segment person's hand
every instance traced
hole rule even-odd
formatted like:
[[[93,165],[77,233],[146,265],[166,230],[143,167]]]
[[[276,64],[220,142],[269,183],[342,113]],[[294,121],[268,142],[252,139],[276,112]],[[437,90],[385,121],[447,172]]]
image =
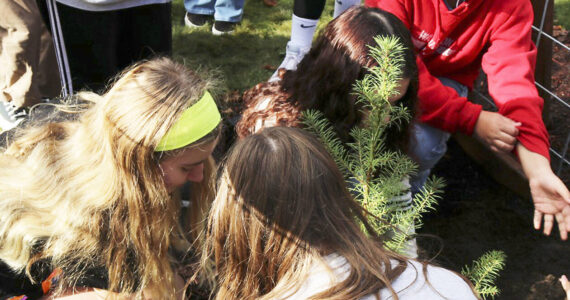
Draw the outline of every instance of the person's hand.
[[[518,126],[522,125],[496,112],[482,111],[479,116],[475,125],[474,132],[475,136],[489,146],[492,151],[499,152],[511,152],[517,143],[517,137],[519,133]]]
[[[561,239],[566,241],[570,227],[570,192],[563,182],[554,174],[550,166],[548,159],[541,155],[531,151],[519,143],[517,149],[523,170],[529,181],[530,190],[535,209],[533,221],[535,229],[539,230],[544,222],[543,231],[545,235],[550,235],[553,226],[555,221],[557,221]]]
[[[562,275],[560,279],[559,279],[562,285],[562,286],[566,293],[567,300],[570,300],[570,283],[566,276],[564,275]]]
[[[566,241],[570,227],[570,193],[564,184],[554,173],[550,172],[538,178],[528,179],[535,208],[534,217],[534,225],[535,229],[539,230],[544,219],[544,224],[543,231],[545,235],[550,235],[555,219],[558,224],[561,239]]]

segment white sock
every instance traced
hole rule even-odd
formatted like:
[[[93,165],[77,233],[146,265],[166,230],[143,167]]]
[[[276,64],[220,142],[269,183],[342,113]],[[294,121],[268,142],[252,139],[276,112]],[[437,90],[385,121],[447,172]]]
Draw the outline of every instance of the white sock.
[[[312,41],[316,28],[319,19],[316,20],[301,18],[293,14],[292,17],[292,22],[291,33],[290,44],[300,48],[311,48]]]
[[[351,7],[360,4],[361,0],[335,0],[334,11],[333,17],[336,18],[346,10]]]

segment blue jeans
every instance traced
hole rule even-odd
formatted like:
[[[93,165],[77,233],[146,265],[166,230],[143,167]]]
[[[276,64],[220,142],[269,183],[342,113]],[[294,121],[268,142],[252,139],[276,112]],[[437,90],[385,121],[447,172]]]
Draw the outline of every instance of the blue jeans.
[[[209,15],[213,15],[215,20],[218,21],[232,22],[236,23],[242,20],[243,8],[245,0],[184,0],[184,5],[187,12],[194,14]]]
[[[418,165],[418,173],[410,178],[410,182],[412,194],[416,194],[424,185],[429,175],[431,170],[435,165],[447,151],[447,142],[450,136],[450,133],[440,130],[423,123],[415,123],[413,128],[414,134],[410,145],[409,154],[414,159]],[[467,97],[468,91],[467,87],[451,79],[441,77],[439,79],[443,85],[450,87],[456,90],[460,97]]]

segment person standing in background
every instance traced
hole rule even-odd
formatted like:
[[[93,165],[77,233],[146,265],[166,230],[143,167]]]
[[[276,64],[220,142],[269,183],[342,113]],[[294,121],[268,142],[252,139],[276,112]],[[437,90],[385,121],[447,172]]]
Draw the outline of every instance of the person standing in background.
[[[245,0],[184,0],[184,5],[187,12],[184,21],[186,26],[191,28],[204,26],[212,17],[215,20],[211,30],[214,35],[232,34],[237,24],[241,21],[243,14],[243,9]]]
[[[291,37],[287,44],[285,58],[269,80],[271,82],[280,80],[279,73],[279,69],[290,70],[295,70],[297,66],[304,56],[310,49],[317,25],[325,6],[326,0],[295,0],[294,3],[291,28]],[[335,0],[333,17],[336,18],[347,9],[353,6],[360,4],[361,0]]]
[[[38,103],[43,99],[58,96],[61,89],[52,40],[48,30],[43,22],[35,0],[5,0],[0,2],[0,43],[1,47],[0,54],[0,96],[0,131],[10,130],[18,124],[26,114],[28,108]]]
[[[68,67],[64,66],[60,68],[63,74],[67,95],[73,94],[73,90],[77,91],[86,89],[101,93],[108,81],[112,78],[121,70],[137,61],[161,55],[170,55],[172,51],[171,6],[171,0],[47,0],[39,2],[45,20],[50,21],[55,44],[60,51],[62,64],[68,63]]]

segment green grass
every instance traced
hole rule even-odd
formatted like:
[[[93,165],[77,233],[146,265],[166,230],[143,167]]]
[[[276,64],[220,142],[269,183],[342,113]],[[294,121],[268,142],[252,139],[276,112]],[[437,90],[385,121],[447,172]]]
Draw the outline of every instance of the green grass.
[[[570,0],[556,0],[554,3],[554,24],[560,25],[566,29],[570,29]]]
[[[191,68],[203,67],[220,73],[224,83],[224,88],[241,92],[269,78],[274,71],[267,68],[277,67],[283,59],[285,52],[285,47],[290,35],[291,19],[293,0],[279,0],[279,4],[275,7],[266,7],[261,0],[246,0],[243,19],[233,35],[223,36],[215,36],[211,34],[211,23],[199,29],[192,29],[184,26],[183,21],[185,11],[182,0],[173,0],[173,49],[175,60],[183,61]],[[555,24],[559,24],[570,30],[570,0],[555,0]],[[325,10],[319,23],[318,30],[322,29],[332,18],[333,1],[327,1]]]
[[[265,6],[261,0],[247,0],[245,4],[243,20],[232,35],[222,36],[215,36],[211,34],[211,23],[201,28],[195,29],[184,27],[183,20],[185,12],[182,0],[173,0],[173,53],[176,60],[185,62],[189,67],[194,68],[200,66],[220,73],[227,89],[243,91],[269,78],[273,72],[265,67],[277,67],[284,57],[286,44],[290,35],[291,19],[293,0],[280,0],[277,6],[270,8]],[[327,0],[327,6],[323,14],[318,28],[322,29],[327,22],[332,18],[333,2]]]

